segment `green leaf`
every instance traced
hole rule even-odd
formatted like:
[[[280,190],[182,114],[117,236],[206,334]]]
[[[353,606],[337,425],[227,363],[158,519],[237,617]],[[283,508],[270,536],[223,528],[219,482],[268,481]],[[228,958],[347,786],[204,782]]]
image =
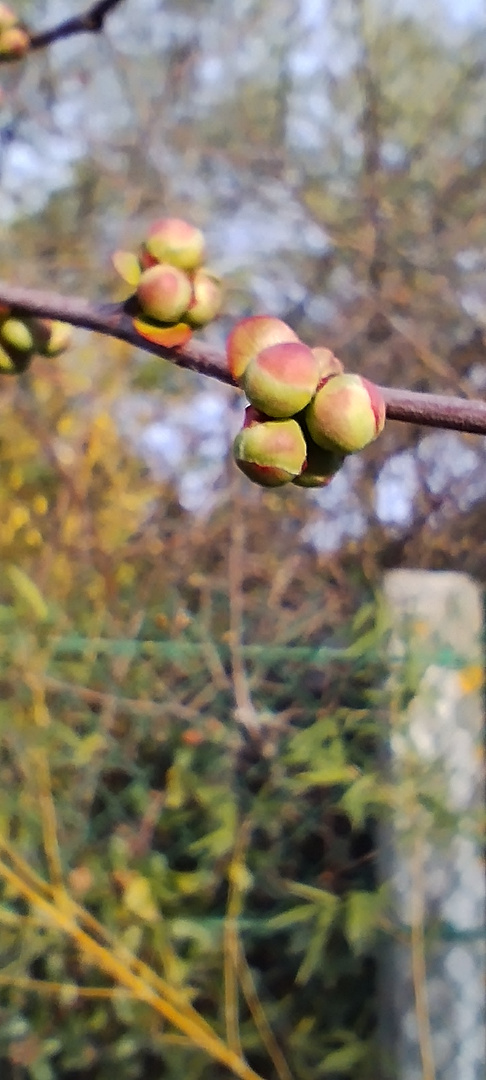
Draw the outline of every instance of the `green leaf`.
[[[39,621],[45,621],[49,615],[49,610],[41,593],[37,586],[25,572],[15,565],[11,565],[6,568],[7,575],[16,593],[27,603],[31,610]]]
[[[354,891],[349,894],[345,902],[345,933],[348,941],[354,953],[358,956],[369,945],[378,927],[381,908],[381,897],[378,893],[363,891]]]
[[[297,923],[301,923],[315,917],[315,910],[311,904],[305,903],[306,904],[296,905],[288,910],[270,918],[267,924],[270,930],[278,930],[288,928]]]
[[[355,827],[360,827],[371,813],[376,810],[377,803],[382,804],[388,804],[388,794],[385,785],[380,785],[380,780],[374,772],[368,772],[359,776],[347,789],[340,800],[340,804]]]
[[[356,1042],[333,1051],[328,1054],[321,1063],[320,1067],[320,1071],[325,1074],[330,1073],[344,1073],[357,1064],[363,1059],[366,1048],[363,1044]]]
[[[298,774],[298,780],[305,781],[306,786],[312,785],[329,786],[349,783],[359,775],[357,767],[338,762],[329,761],[318,769]]]

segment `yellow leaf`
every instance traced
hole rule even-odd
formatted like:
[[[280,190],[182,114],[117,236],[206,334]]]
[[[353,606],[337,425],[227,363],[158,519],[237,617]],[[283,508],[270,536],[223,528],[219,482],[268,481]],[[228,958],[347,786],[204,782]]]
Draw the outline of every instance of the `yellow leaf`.
[[[462,669],[459,674],[459,680],[461,688],[465,694],[471,693],[479,690],[482,688],[484,679],[484,673],[480,664],[471,664]]]
[[[154,901],[149,881],[138,873],[134,873],[125,888],[123,898],[124,906],[132,913],[136,915],[145,922],[155,923],[159,917],[159,912]]]
[[[49,610],[38,588],[35,584],[24,571],[13,565],[7,567],[7,575],[17,595],[27,602],[29,606],[39,620],[44,620],[48,618]]]

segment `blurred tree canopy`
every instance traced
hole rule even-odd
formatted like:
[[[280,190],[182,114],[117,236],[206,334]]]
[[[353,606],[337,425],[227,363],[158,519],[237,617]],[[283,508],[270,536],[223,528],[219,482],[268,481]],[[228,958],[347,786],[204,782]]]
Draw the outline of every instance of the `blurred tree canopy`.
[[[377,687],[382,629],[374,601],[383,568],[398,565],[464,568],[482,580],[484,573],[484,450],[479,438],[394,424],[321,493],[261,492],[234,474],[229,449],[241,402],[236,394],[116,343],[78,332],[73,350],[60,361],[37,360],[28,376],[2,382],[0,404],[0,680],[2,861],[11,868],[17,858],[83,905],[127,948],[163,974],[264,1077],[287,1078],[279,1046],[296,1078],[377,1076],[372,984],[374,935],[382,928],[382,896],[375,888],[370,820],[393,797],[374,773],[374,751],[383,713]],[[108,256],[115,248],[136,245],[147,224],[162,213],[181,214],[205,229],[214,265],[227,281],[226,315],[205,336],[220,345],[235,318],[264,311],[286,318],[309,344],[326,343],[351,367],[386,385],[478,396],[486,381],[484,261],[486,144],[484,134],[486,20],[481,9],[459,19],[452,4],[370,0],[233,0],[125,0],[110,17],[102,37],[76,37],[0,72],[0,209],[3,279],[106,299],[120,294]],[[159,1015],[94,972],[77,946],[9,884],[1,902],[0,1065],[7,1080],[124,1076],[223,1076],[223,1069],[160,1023]],[[36,30],[80,9],[80,2],[24,2],[15,7]],[[239,916],[246,961],[230,921]]]

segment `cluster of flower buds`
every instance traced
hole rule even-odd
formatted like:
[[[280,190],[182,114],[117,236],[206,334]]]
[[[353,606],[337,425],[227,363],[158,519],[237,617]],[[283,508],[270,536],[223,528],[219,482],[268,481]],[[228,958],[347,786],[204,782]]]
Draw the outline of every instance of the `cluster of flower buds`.
[[[204,265],[205,249],[203,234],[199,229],[183,220],[175,218],[164,218],[155,222],[150,229],[137,254],[119,251],[113,257],[113,265],[125,282],[136,289],[135,298],[138,313],[133,321],[135,329],[144,337],[153,342],[171,347],[187,343],[195,329],[202,328],[218,315],[222,301],[221,281]]]
[[[18,60],[26,54],[30,45],[30,37],[28,32],[24,25],[14,12],[10,8],[7,4],[0,3],[0,61]]]
[[[71,342],[71,327],[62,322],[43,318],[13,316],[6,308],[2,308],[0,315],[0,374],[18,375],[26,371],[35,355],[51,358],[56,357],[66,350]]]
[[[289,482],[304,487],[326,487],[349,454],[361,450],[381,433],[385,420],[385,404],[377,386],[358,375],[344,373],[343,366],[329,349],[320,347],[312,349],[303,344],[292,329],[279,319],[265,316],[242,319],[234,328],[227,342],[227,355],[230,372],[245,392],[250,404],[246,410],[244,424],[234,442],[234,455],[237,465],[251,480],[265,487],[277,487]]]

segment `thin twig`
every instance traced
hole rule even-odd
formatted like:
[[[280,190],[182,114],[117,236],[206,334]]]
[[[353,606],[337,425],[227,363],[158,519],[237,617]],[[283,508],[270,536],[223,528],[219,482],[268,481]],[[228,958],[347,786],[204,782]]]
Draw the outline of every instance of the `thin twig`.
[[[31,33],[29,51],[39,50],[47,47],[59,40],[81,33],[98,33],[103,30],[106,16],[118,6],[121,0],[99,0],[84,13],[64,20],[49,30],[38,33]]]

